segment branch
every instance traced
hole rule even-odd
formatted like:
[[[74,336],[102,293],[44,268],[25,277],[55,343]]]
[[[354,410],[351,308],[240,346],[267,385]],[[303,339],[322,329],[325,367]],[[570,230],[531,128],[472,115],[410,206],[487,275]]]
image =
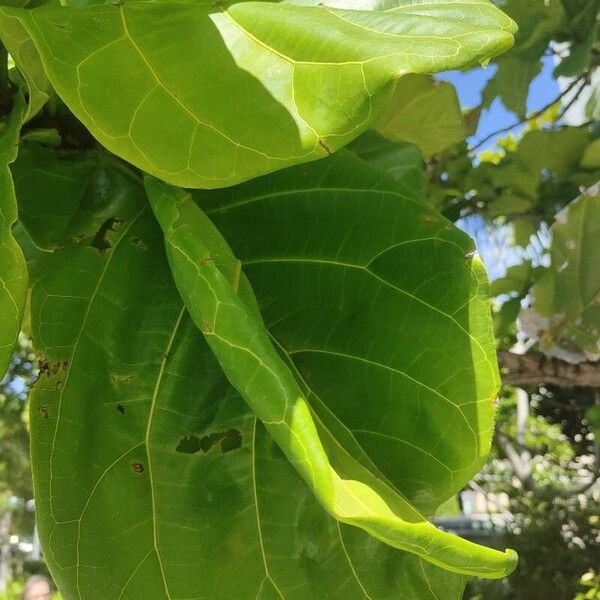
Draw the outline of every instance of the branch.
[[[496,440],[501,451],[511,464],[514,472],[525,490],[535,492],[537,495],[538,491],[532,476],[530,456],[522,457],[518,452],[508,437],[497,428],[496,431]]]
[[[588,72],[587,72],[572,82],[553,100],[531,115],[508,126],[495,131],[489,134],[479,141],[473,146],[469,148],[469,152],[475,151],[485,144],[495,136],[512,131],[514,128],[536,119],[541,116],[554,105],[565,97],[579,84],[581,84],[579,88],[574,95],[562,109],[557,120],[560,120],[564,115],[573,105],[579,97],[588,82]]]
[[[543,384],[555,385],[561,387],[600,387],[600,362],[596,363],[587,362],[575,365],[555,358],[549,358],[539,353],[530,353],[519,355],[500,349],[498,356],[501,372],[502,383],[506,385],[518,386],[530,384],[534,385]]]

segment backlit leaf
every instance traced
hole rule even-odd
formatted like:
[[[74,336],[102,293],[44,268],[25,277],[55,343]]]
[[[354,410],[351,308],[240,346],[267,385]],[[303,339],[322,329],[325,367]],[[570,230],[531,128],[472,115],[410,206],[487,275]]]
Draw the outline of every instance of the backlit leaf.
[[[9,165],[17,156],[19,134],[25,110],[25,102],[20,94],[16,99],[12,110],[0,131],[0,372],[3,376],[13,352],[20,329],[27,290],[27,270],[23,254],[12,233],[12,228],[17,218],[17,205]]]
[[[75,8],[3,9],[3,14],[16,17],[31,36],[54,88],[75,114],[108,149],[167,182],[187,187],[221,188],[290,165],[318,159],[348,143],[366,129],[388,100],[396,81],[408,73],[429,73],[487,60],[510,47],[515,24],[487,0],[470,2],[468,10],[447,0],[424,4],[415,0],[396,0],[364,7],[362,2],[334,2],[335,6],[261,2],[244,2],[223,7],[208,0],[193,3],[133,2]]]
[[[469,477],[484,443],[487,448],[492,407],[498,377],[489,354],[493,347],[480,268],[457,238],[453,227],[409,199],[402,199],[388,179],[379,180],[380,193],[364,191],[378,185],[376,174],[361,168],[360,163],[344,154],[310,173],[326,188],[324,180],[338,183],[334,193],[280,189],[228,204],[221,201],[214,210],[219,228],[241,242],[243,264],[251,275],[266,317],[286,307],[266,332],[241,266],[190,194],[154,180],[146,182],[154,210],[164,230],[173,276],[196,325],[201,329],[227,375],[329,513],[341,522],[356,525],[383,541],[459,573],[501,578],[514,567],[514,554],[490,551],[436,530],[404,497],[413,498],[421,506],[436,506],[463,485],[457,482]],[[434,292],[439,300],[437,275],[425,280],[425,263],[439,258],[438,238],[450,262],[441,272],[454,271],[456,286],[442,297],[441,305],[422,298]],[[420,472],[445,465],[450,475],[445,484],[423,488],[420,479],[407,477],[408,455]],[[465,361],[446,374],[438,362],[445,350],[428,353],[426,337],[434,334],[447,340],[456,360]],[[403,281],[397,266],[419,255],[421,283],[410,293],[414,281]],[[424,427],[414,443],[403,437],[411,411]],[[372,463],[373,459],[392,476],[398,474],[399,494]],[[473,368],[478,368],[479,389],[466,393]],[[263,211],[269,211],[269,238],[259,232]],[[458,435],[463,428],[466,436],[453,448],[445,435]],[[294,281],[311,293],[295,299]],[[361,422],[350,426],[358,403],[362,406]],[[458,405],[448,398],[455,385],[461,396]],[[456,317],[461,313],[470,318],[468,332]],[[444,418],[425,417],[426,405]],[[289,173],[275,184],[299,181]],[[327,226],[326,238],[311,216]],[[345,187],[350,172],[355,173],[352,187]],[[349,243],[360,231],[362,244]],[[409,231],[429,236],[406,237]],[[409,325],[424,328],[418,335]],[[396,465],[389,448],[401,462]],[[404,478],[393,469],[404,469]],[[314,211],[305,210],[309,201]]]

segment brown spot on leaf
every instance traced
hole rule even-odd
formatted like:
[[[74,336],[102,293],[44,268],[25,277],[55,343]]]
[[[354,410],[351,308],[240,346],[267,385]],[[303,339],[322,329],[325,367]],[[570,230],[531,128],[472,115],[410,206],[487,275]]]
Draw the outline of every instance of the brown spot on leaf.
[[[132,467],[133,471],[137,474],[142,474],[145,470],[145,468],[143,464],[138,462],[134,463],[133,462]]]
[[[199,267],[203,267],[213,261],[213,258],[210,256],[208,256],[198,261],[197,264]]]
[[[132,374],[118,374],[114,373],[110,375],[110,380],[112,384],[128,383],[134,380],[136,375]]]

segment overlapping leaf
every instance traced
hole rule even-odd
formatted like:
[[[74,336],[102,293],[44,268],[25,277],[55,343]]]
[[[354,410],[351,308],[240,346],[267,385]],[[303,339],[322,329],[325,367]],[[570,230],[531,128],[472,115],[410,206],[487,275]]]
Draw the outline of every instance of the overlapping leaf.
[[[149,2],[26,10],[3,9],[4,19],[17,19],[33,40],[50,81],[68,106],[107,148],[150,173],[172,183],[188,187],[224,187],[286,166],[317,159],[348,143],[367,128],[389,98],[395,81],[407,73],[431,73],[489,59],[512,45],[513,22],[487,0],[470,1],[468,8],[443,0],[425,4],[412,0],[398,0],[382,4],[336,2],[334,6],[261,2],[244,2],[223,7],[208,1],[189,3]]]
[[[468,133],[456,91],[450,83],[437,81],[430,77],[421,75],[411,75],[403,78],[396,87],[388,107],[377,120],[375,124],[377,131],[392,141],[401,141],[414,143],[419,147],[425,156],[433,155],[464,139]]]
[[[16,99],[15,104],[0,133],[0,372],[3,376],[13,352],[21,324],[27,290],[27,272],[23,254],[12,233],[12,228],[17,218],[17,205],[9,165],[17,156],[19,134],[25,109],[25,102],[20,94]]]
[[[240,201],[222,203],[223,194],[214,210],[216,223],[241,249],[239,255],[254,281],[275,345],[263,325],[243,273],[221,237],[187,193],[152,180],[147,185],[153,206],[164,230],[173,275],[195,323],[200,327],[231,382],[252,408],[327,511],[342,522],[353,524],[391,545],[417,554],[456,572],[494,577],[505,575],[514,565],[514,556],[484,549],[435,530],[387,480],[386,476],[418,506],[435,507],[473,474],[488,446],[497,376],[490,354],[493,347],[481,274],[463,238],[441,219],[394,191],[394,186],[346,155],[313,168],[303,182],[299,173],[288,172],[272,179],[274,190],[255,194],[251,186],[239,187]],[[418,280],[404,279],[417,255],[420,261]],[[276,347],[283,351],[292,368],[278,355]],[[448,258],[443,267],[438,261],[442,251]],[[262,231],[268,213],[269,236]],[[428,342],[429,336],[436,336],[437,348]],[[442,273],[452,275],[444,286]]]
[[[263,600],[387,599],[460,600],[464,579],[381,543],[358,529],[339,524],[322,510],[310,491],[226,379],[199,332],[184,311],[164,255],[162,235],[139,184],[108,166],[90,176],[86,194],[106,199],[105,205],[83,199],[81,206],[97,205],[102,216],[110,206],[113,228],[105,230],[103,251],[87,233],[92,218],[82,218],[80,228],[87,235],[48,256],[45,272],[33,289],[32,303],[35,345],[44,353],[41,376],[32,399],[32,442],[38,518],[47,560],[66,600],[136,600],[142,596],[151,600],[257,598]],[[129,202],[109,201],[126,193]]]
[[[367,131],[347,147],[366,162],[386,172],[396,180],[399,187],[409,196],[423,197],[425,184],[423,170],[423,159],[419,148],[414,144],[403,142],[392,142],[374,131]]]

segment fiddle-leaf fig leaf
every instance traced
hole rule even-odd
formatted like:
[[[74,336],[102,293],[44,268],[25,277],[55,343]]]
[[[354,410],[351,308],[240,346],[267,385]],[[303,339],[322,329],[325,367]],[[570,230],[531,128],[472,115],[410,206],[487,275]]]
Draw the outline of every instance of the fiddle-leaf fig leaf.
[[[34,116],[38,112],[51,96],[51,86],[44,71],[39,54],[30,36],[18,16],[14,16],[5,12],[4,8],[0,7],[0,39],[12,57],[23,76],[28,89],[28,105],[22,120],[26,121]]]
[[[26,108],[24,98],[19,94],[16,98],[15,103],[0,132],[0,372],[3,376],[12,356],[21,325],[26,298],[28,281],[26,264],[21,248],[13,237],[12,228],[17,219],[17,204],[9,164],[15,160],[18,150],[19,134]]]
[[[431,73],[486,61],[512,46],[514,23],[488,0],[475,0],[464,6],[445,0],[424,4],[416,0],[395,0],[383,3],[336,1],[332,5],[265,2],[243,2],[226,5],[205,0],[196,2],[132,2],[80,7],[43,7],[31,10],[4,8],[5,18],[15,17],[31,37],[48,77],[59,96],[104,146],[147,172],[175,185],[196,188],[223,188],[284,167],[320,158],[342,147],[367,129],[408,73]]]
[[[91,173],[85,186],[93,201],[80,201],[80,193],[73,187],[64,187],[76,200],[63,201],[66,206],[88,207],[74,220],[88,224],[106,216],[104,203],[97,204],[92,198],[127,197],[128,202],[113,201],[110,228],[102,227],[104,246],[94,237],[67,238],[65,246],[47,254],[44,271],[33,287],[31,301],[34,343],[41,353],[40,378],[31,397],[32,458],[36,490],[36,513],[46,558],[65,600],[96,598],[104,600],[172,600],[196,595],[221,600],[256,598],[262,600],[404,600],[461,600],[466,579],[407,552],[395,550],[355,527],[341,524],[325,512],[240,395],[231,387],[197,327],[192,322],[175,287],[164,251],[163,235],[147,203],[140,181],[109,164],[100,172]],[[48,160],[37,154],[28,159],[48,166]],[[98,205],[97,218],[89,218],[89,206]]]
[[[383,430],[388,410],[404,421],[412,410],[434,398],[438,416],[444,414],[444,426],[431,436],[443,458],[439,460],[418,442],[403,456],[412,455],[423,469],[446,470],[446,491],[438,490],[438,503],[456,490],[457,482],[470,475],[489,439],[493,398],[497,390],[497,372],[489,353],[493,351],[490,315],[486,311],[484,282],[477,261],[454,239],[455,228],[395,191],[393,181],[385,179],[380,192],[344,186],[349,171],[361,173],[352,184],[372,183],[371,171],[344,153],[324,166],[337,191],[328,202],[326,185],[317,191],[275,188],[228,205],[220,202],[217,211],[236,215],[224,227],[245,228],[244,242],[243,264],[268,272],[272,286],[263,300],[271,305],[286,304],[285,311],[269,331],[263,323],[257,302],[239,261],[190,193],[154,179],[145,180],[152,207],[164,231],[168,257],[176,283],[193,321],[199,327],[227,376],[329,514],[342,523],[355,525],[391,546],[412,553],[456,573],[494,578],[505,576],[516,566],[516,554],[485,548],[436,529],[407,497],[418,494],[421,482],[400,480],[398,490],[373,461],[390,471],[390,455],[382,457],[382,450],[406,441]],[[447,339],[459,340],[453,356],[463,358],[457,377],[440,371],[441,357],[403,345],[400,324],[419,324],[429,333],[444,331]],[[421,283],[397,281],[399,265],[418,256],[439,272],[462,270],[462,283],[442,297],[439,306],[422,298],[442,284],[425,276],[425,267],[420,270]],[[373,407],[370,418],[363,414],[359,431],[353,432],[341,417],[350,418],[355,400],[346,386],[352,385],[359,394],[367,374],[371,384],[369,394]],[[453,451],[447,450],[448,439],[443,440],[449,421],[455,435],[463,428],[470,438]],[[312,227],[312,219],[293,219],[306,213],[306,202],[311,202],[314,217],[330,225],[327,237]],[[292,280],[308,282],[313,297],[294,302]],[[370,319],[360,293],[383,304],[376,319]],[[269,225],[276,233],[268,241],[259,233],[261,214],[269,209]],[[445,270],[437,262],[436,239],[450,258]],[[477,367],[480,385],[467,400],[468,381]],[[445,395],[460,382],[462,399],[459,406]],[[426,366],[430,372],[434,362],[439,372],[428,382],[421,380]],[[398,366],[406,360],[421,375],[415,378]],[[292,349],[274,332],[287,329]],[[384,223],[393,223],[386,240],[381,229]],[[310,175],[323,182],[322,165]],[[345,312],[349,309],[356,324],[349,328]],[[300,248],[294,251],[298,236],[289,227],[303,234]],[[457,319],[470,318],[470,332]],[[285,181],[297,183],[297,177],[287,172]],[[336,299],[335,317],[331,308],[332,292]],[[403,398],[408,410],[405,415],[398,398]],[[328,416],[318,417],[319,403]],[[436,430],[435,418],[425,426]],[[361,245],[351,241],[360,232]],[[456,354],[461,346],[468,354]],[[401,285],[416,286],[411,292]],[[324,387],[324,397],[315,383]]]

